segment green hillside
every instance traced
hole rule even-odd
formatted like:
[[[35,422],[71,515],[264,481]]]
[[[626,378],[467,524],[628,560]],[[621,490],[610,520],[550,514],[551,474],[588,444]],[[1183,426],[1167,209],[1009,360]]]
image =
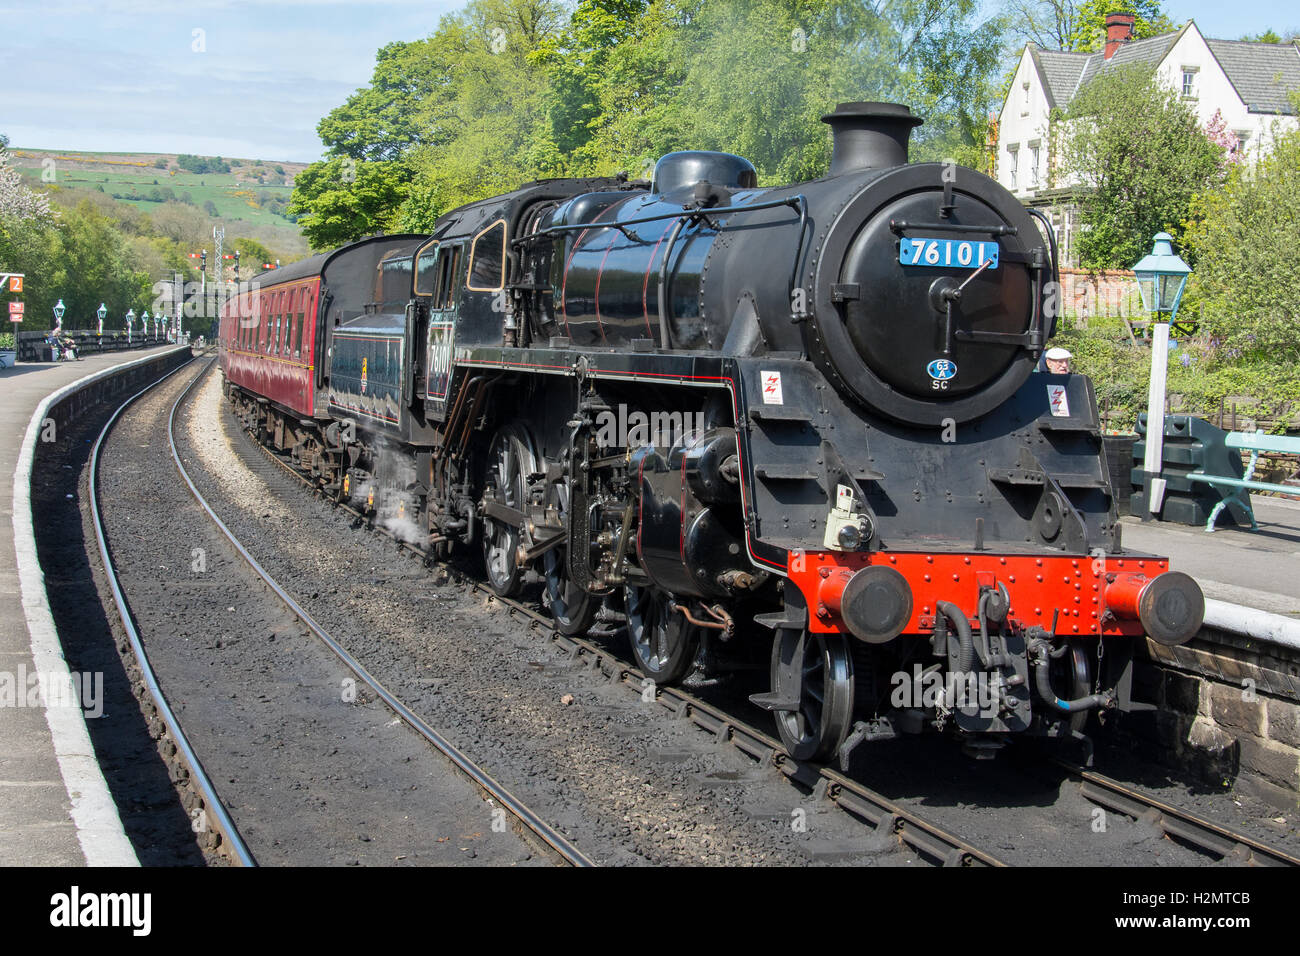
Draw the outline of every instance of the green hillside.
[[[293,180],[307,164],[238,158],[193,157],[182,154],[69,152],[12,147],[10,151],[11,164],[18,169],[31,186],[48,188],[60,205],[73,205],[82,198],[91,198],[99,205],[101,195],[151,215],[172,203],[187,206],[225,227],[227,236],[240,235],[255,239],[286,257],[296,258],[306,253],[307,247],[296,224],[283,214],[292,193]],[[194,172],[195,167],[209,171]]]

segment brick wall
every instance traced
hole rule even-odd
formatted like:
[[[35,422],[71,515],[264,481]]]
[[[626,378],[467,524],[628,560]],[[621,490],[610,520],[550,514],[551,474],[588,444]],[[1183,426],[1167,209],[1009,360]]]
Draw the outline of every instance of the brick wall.
[[[1063,267],[1060,271],[1062,290],[1062,312],[1066,318],[1075,322],[1077,326],[1086,328],[1088,319],[1094,317],[1125,317],[1132,323],[1145,324],[1150,316],[1143,310],[1133,273],[1127,270],[1087,271]]]
[[[1114,735],[1162,764],[1187,770],[1205,782],[1218,787],[1231,787],[1280,807],[1300,807],[1300,654],[1207,628],[1200,637],[1181,647],[1166,647],[1148,641],[1146,659],[1135,663],[1135,698],[1158,704],[1155,713],[1119,715],[1110,727]]]

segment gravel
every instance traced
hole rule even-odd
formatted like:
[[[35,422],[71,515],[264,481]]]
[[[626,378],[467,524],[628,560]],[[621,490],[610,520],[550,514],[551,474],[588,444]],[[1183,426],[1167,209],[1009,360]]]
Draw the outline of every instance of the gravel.
[[[228,412],[216,371],[208,375],[181,416],[181,452],[201,489],[230,528],[318,622],[414,710],[602,864],[842,864],[904,866],[921,862],[890,837],[876,837],[769,769],[569,658],[544,630],[444,575],[310,493],[257,450]],[[239,826],[273,862],[451,862],[419,840],[436,832],[474,863],[514,862],[526,857],[483,853],[501,835],[463,825],[454,839],[431,791],[447,773],[434,772],[418,744],[405,751],[386,711],[365,699],[344,704],[339,691],[346,672],[313,648],[298,623],[274,608],[198,518],[165,454],[166,440],[155,408],[120,445],[113,476],[121,495],[153,501],[148,516],[124,506],[118,520],[141,590],[153,593],[158,632],[173,634],[150,653],[168,661],[187,729],[194,722],[219,753],[218,785],[230,792]],[[1164,839],[1151,824],[1097,811],[1060,773],[1027,760],[971,761],[949,739],[911,738],[859,747],[850,773],[886,796],[1015,864],[1190,865],[1208,859]],[[1159,785],[1162,798],[1279,843],[1296,844],[1294,820],[1278,811],[1160,774],[1155,779],[1102,747],[1097,768],[1120,778]],[[748,707],[743,684],[700,694],[765,729],[769,719]],[[204,549],[206,570],[191,571],[195,547]],[[422,772],[402,772],[421,760]]]

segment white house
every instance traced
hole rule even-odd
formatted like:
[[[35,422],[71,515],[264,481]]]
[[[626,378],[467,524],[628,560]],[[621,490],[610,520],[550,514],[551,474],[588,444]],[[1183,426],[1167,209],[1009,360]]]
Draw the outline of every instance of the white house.
[[[1052,110],[1066,108],[1076,92],[1105,69],[1118,65],[1142,63],[1154,66],[1161,81],[1173,88],[1192,106],[1202,125],[1207,126],[1218,111],[1239,140],[1238,148],[1248,157],[1268,150],[1275,128],[1279,131],[1295,129],[1298,121],[1289,96],[1300,87],[1300,45],[1206,39],[1191,20],[1176,32],[1133,41],[1133,15],[1115,12],[1106,18],[1107,40],[1103,52],[1091,53],[1043,50],[1031,43],[1025,47],[999,117],[996,150],[996,179],[1028,205],[1047,207],[1061,240],[1063,260],[1073,263],[1074,209],[1069,200],[1073,183],[1064,181],[1057,168],[1061,129],[1051,118]]]

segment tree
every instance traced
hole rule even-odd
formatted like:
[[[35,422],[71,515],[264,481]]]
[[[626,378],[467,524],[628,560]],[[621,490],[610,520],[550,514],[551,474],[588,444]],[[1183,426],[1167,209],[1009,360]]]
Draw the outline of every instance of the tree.
[[[890,5],[886,16],[875,5],[838,0],[660,0],[647,6],[639,20],[620,37],[606,30],[602,39],[618,38],[612,49],[596,57],[584,88],[596,92],[600,114],[589,123],[593,171],[642,170],[665,152],[692,146],[738,152],[756,164],[763,185],[823,175],[829,160],[829,135],[819,118],[842,100],[896,100],[910,103],[928,122],[916,135],[916,158],[953,156],[977,162],[987,112],[997,96],[991,82],[998,68],[1002,21],[980,21],[974,0],[901,0]]]
[[[1199,304],[1202,327],[1229,350],[1247,357],[1266,358],[1274,369],[1286,370],[1293,385],[1300,381],[1295,370],[1300,366],[1300,302],[1294,291],[1300,287],[1300,218],[1296,214],[1295,196],[1300,193],[1300,132],[1292,131],[1278,138],[1271,152],[1253,166],[1242,164],[1233,168],[1222,188],[1202,194],[1195,206],[1196,216],[1185,234],[1194,267],[1189,289]]]
[[[1032,42],[1044,50],[1097,51],[1105,47],[1105,15],[1114,12],[1126,12],[1135,14],[1134,39],[1142,39],[1172,30],[1174,25],[1164,13],[1159,0],[1005,0],[1004,8],[1010,35],[1023,43]]]
[[[347,156],[359,161],[386,161],[398,159],[415,147],[442,141],[449,134],[435,121],[438,111],[438,96],[446,86],[456,63],[441,55],[434,40],[389,43],[378,51],[371,84],[356,91],[339,107],[327,114],[318,125],[317,130],[328,156]]]
[[[565,30],[544,39],[530,58],[532,62],[547,67],[551,85],[548,112],[552,135],[559,150],[567,155],[578,152],[591,142],[593,130],[601,115],[599,86],[612,52],[618,45],[635,38],[637,25],[647,6],[647,0],[580,0]]]
[[[1284,36],[1270,28],[1256,35],[1243,35],[1240,40],[1276,44],[1288,44],[1300,41],[1300,30],[1293,27],[1284,31]]]
[[[0,147],[0,219],[13,224],[22,223],[29,220],[40,220],[49,216],[49,200],[43,194],[24,185],[19,171],[10,165],[6,147],[9,140],[4,136]]]
[[[405,169],[397,162],[357,162],[349,158],[335,158],[312,164],[298,176],[288,212],[297,215],[303,234],[314,249],[332,248],[390,228],[410,189]]]
[[[573,169],[556,146],[548,120],[549,82],[545,67],[533,61],[532,53],[561,28],[563,8],[551,0],[474,0],[459,13],[445,17],[429,42],[432,61],[448,65],[443,86],[426,111],[435,139],[407,153],[413,180],[399,220],[401,227],[415,231],[430,229],[436,216],[465,202],[509,190],[535,178],[565,174]]]
[[[1081,4],[1073,0],[1007,0],[1005,8],[1010,34],[1023,43],[1031,42],[1044,49],[1051,50],[1072,50],[1071,39],[1079,29]]]
[[[819,118],[843,100],[881,99],[908,102],[928,121],[915,138],[914,158],[949,158],[981,166],[986,116],[997,98],[991,82],[997,71],[1003,25],[1000,19],[980,19],[978,0],[892,0],[886,12],[883,0],[579,0],[568,16],[557,0],[473,0],[461,11],[444,17],[427,40],[386,45],[379,53],[372,82],[323,119],[319,127],[327,158],[298,178],[290,213],[301,215],[315,246],[396,226],[414,231],[430,228],[438,215],[454,207],[544,176],[645,174],[661,154],[682,148],[708,148],[740,153],[754,162],[764,185],[821,176],[829,164],[830,136]],[[345,169],[356,175],[346,183],[337,177]],[[402,204],[398,214],[383,204],[389,200]]]
[[[233,242],[232,249],[241,252],[241,260],[247,274],[255,275],[260,271],[262,263],[273,262],[277,259],[282,258],[279,253],[273,251],[262,243],[254,239],[246,237],[240,237]]]
[[[1144,66],[1108,67],[1073,98],[1063,126],[1062,170],[1066,179],[1080,183],[1080,229],[1076,245],[1085,268],[1127,268],[1148,252],[1154,233],[1167,230],[1177,237],[1189,215],[1193,197],[1222,178],[1223,149],[1209,140],[1190,108],[1157,81],[1154,71]]]
[[[1175,25],[1163,11],[1160,0],[1084,0],[1079,5],[1075,28],[1068,38],[1068,46],[1062,48],[1079,51],[1102,51],[1106,41],[1105,19],[1109,13],[1131,13],[1135,15],[1133,39],[1143,39],[1172,31]]]

